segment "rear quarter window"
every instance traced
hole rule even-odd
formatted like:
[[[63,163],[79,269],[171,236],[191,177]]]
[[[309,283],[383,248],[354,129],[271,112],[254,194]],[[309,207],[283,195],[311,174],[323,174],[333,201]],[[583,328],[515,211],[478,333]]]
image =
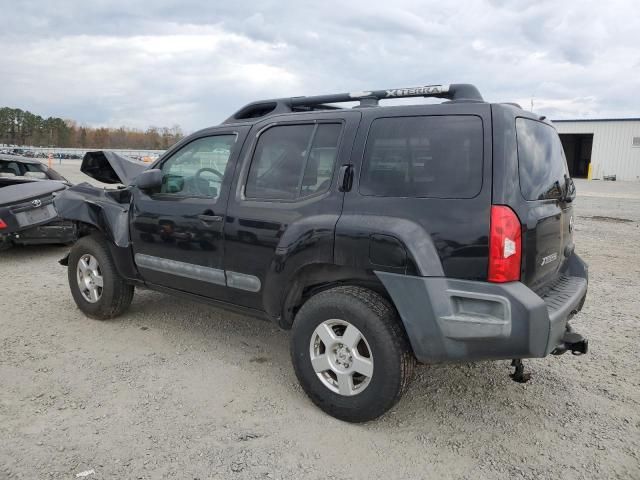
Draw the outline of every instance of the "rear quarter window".
[[[537,200],[556,199],[561,197],[565,183],[565,175],[569,175],[563,149],[559,136],[553,127],[544,123],[534,120],[522,118],[516,118],[516,128],[520,189],[524,198],[530,201]]]
[[[359,188],[360,194],[374,196],[450,198],[472,198],[480,192],[482,184],[483,144],[483,130],[482,121],[478,116],[461,115],[457,116],[424,116],[381,118],[373,122],[368,136]]]

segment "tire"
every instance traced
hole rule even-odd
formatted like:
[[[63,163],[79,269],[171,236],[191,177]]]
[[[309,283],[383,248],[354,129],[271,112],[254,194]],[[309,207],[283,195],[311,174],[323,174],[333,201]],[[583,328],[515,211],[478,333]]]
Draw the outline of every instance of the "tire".
[[[294,320],[290,347],[293,365],[298,379],[305,392],[318,407],[330,415],[344,421],[358,423],[372,420],[383,414],[398,402],[410,383],[416,362],[405,332],[394,307],[382,296],[365,288],[353,286],[341,286],[321,292],[312,297],[301,307]]]
[[[13,244],[9,237],[3,237],[1,238],[0,239],[0,252],[10,249],[13,245]]]
[[[88,317],[100,320],[110,319],[118,316],[127,310],[131,303],[134,292],[134,286],[127,283],[118,273],[104,238],[98,234],[93,234],[79,239],[71,249],[68,262],[68,279],[71,292],[75,302],[81,311]],[[88,265],[86,259],[94,258],[98,267],[91,269],[92,273],[85,273],[81,278],[79,270],[86,267],[78,267],[81,260],[85,261],[84,265]],[[102,283],[101,287],[96,289],[97,294],[91,298],[91,291],[87,289],[81,290],[80,283],[90,276],[94,279],[91,288]],[[96,281],[101,277],[101,282]],[[85,282],[82,287],[86,287]]]

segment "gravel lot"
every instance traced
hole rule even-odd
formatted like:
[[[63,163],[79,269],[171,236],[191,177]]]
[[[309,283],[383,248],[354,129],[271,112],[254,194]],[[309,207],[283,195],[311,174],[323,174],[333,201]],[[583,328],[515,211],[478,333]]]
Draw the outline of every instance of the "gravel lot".
[[[79,472],[95,470],[85,478],[273,479],[282,478],[353,479],[368,478],[569,479],[640,478],[640,183],[577,182],[576,250],[590,263],[590,293],[583,311],[573,324],[590,339],[590,353],[582,358],[568,355],[525,362],[534,379],[526,385],[510,381],[508,361],[420,367],[410,391],[394,409],[378,421],[356,426],[336,421],[313,406],[298,386],[288,356],[288,335],[270,324],[140,289],[127,315],[109,322],[90,321],[77,310],[68,289],[65,269],[56,263],[67,251],[62,247],[15,248],[0,255],[0,478],[73,479]],[[76,164],[70,163],[58,169],[75,182],[81,179]]]

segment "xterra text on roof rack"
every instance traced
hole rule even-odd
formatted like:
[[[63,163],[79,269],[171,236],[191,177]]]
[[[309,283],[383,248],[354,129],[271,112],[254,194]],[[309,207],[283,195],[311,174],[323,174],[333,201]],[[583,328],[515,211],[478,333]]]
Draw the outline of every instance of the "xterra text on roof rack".
[[[514,105],[485,103],[473,85],[455,84],[260,101],[247,105],[219,126],[202,130],[180,141],[146,170],[108,152],[87,154],[82,169],[99,180],[126,185],[119,190],[102,190],[83,184],[60,195],[54,201],[61,215],[77,222],[82,236],[67,257],[69,285],[78,307],[90,317],[105,319],[121,314],[129,305],[136,285],[239,310],[292,330],[291,353],[296,374],[305,391],[320,408],[340,419],[357,422],[374,419],[395,404],[409,384],[415,362],[437,362],[514,359],[514,379],[525,381],[521,359],[565,352],[587,353],[587,341],[572,330],[567,321],[582,308],[587,290],[587,266],[574,251],[572,202],[576,194],[554,126]],[[418,96],[445,98],[445,103],[434,105],[379,106],[380,99]],[[347,109],[335,105],[357,101],[360,105]]]

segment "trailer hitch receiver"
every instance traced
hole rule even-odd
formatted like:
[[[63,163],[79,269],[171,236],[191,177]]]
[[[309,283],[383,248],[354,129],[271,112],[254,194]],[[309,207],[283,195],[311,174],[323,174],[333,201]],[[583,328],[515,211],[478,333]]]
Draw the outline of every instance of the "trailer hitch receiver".
[[[574,355],[582,355],[588,353],[588,340],[578,333],[574,331],[568,325],[567,330],[562,338],[561,344],[551,353],[555,355],[560,355],[568,351],[569,351]]]

